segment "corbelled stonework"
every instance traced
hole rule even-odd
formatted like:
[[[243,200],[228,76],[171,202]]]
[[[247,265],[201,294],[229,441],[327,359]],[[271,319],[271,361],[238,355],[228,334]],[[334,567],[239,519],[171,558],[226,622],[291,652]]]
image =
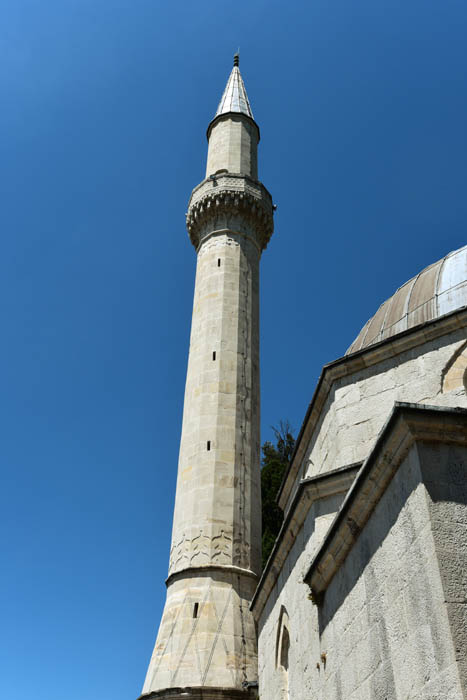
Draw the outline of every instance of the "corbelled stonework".
[[[247,176],[238,174],[229,173],[212,176],[203,182],[193,190],[186,219],[187,227],[193,245],[197,248],[205,238],[220,230],[225,229],[252,236],[261,250],[265,248],[274,230],[273,217],[273,207],[271,195],[261,183]]]

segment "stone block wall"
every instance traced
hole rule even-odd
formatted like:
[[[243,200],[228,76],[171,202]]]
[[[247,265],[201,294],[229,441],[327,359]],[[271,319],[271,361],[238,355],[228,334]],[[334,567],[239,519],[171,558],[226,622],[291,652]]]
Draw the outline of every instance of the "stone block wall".
[[[184,404],[184,410],[169,574],[194,566],[219,565],[232,565],[259,572],[260,560],[259,426],[259,250],[248,238],[220,233],[201,244],[198,257],[189,358]]]
[[[239,173],[251,176],[256,180],[258,176],[257,149],[259,138],[258,126],[251,120],[240,114],[236,115],[230,114],[216,120],[210,131],[209,138],[209,146],[206,171],[206,178],[222,169],[232,173]]]
[[[440,570],[443,590],[462,686],[467,698],[467,449],[459,446],[448,446],[422,445],[419,449],[422,473],[427,490],[427,496],[435,548]]]
[[[318,609],[309,600],[309,590],[303,580],[308,568],[343,500],[343,493],[313,503],[302,527],[296,535],[295,542],[280,572],[272,592],[259,620],[258,629],[258,673],[260,680],[260,700],[287,700],[286,689],[282,671],[277,662],[279,627],[282,609],[286,610],[289,620],[289,633],[290,637],[289,660],[290,700],[307,698],[314,699],[318,695],[310,695],[310,683],[313,676],[313,667],[319,659],[319,646]],[[301,689],[299,695],[294,695],[292,678],[300,674]]]
[[[256,582],[254,577],[239,576],[232,572],[224,571],[200,572],[189,579],[181,578],[172,582],[167,593],[167,598],[157,640],[149,666],[142,695],[161,689],[191,687],[206,688],[210,686],[231,688],[235,698],[234,688],[241,689],[244,682],[255,681],[257,677],[256,644],[256,633],[252,617],[248,608]],[[230,697],[227,691],[224,698]]]
[[[465,534],[467,519],[465,476],[467,465],[467,449],[443,445],[415,444],[407,454],[345,560],[331,581],[320,606],[313,605],[303,578],[310,561],[323,539],[329,524],[325,501],[314,504],[262,613],[259,624],[259,655],[260,699],[276,700],[391,700],[465,700],[465,608],[467,600],[467,552]],[[283,670],[277,664],[277,644],[279,619],[283,608],[287,609],[290,640],[287,677],[289,696],[284,688]]]
[[[396,401],[446,406],[467,407],[467,392],[462,382],[452,387],[444,383],[445,372],[458,352],[465,346],[465,329],[461,329],[384,360],[375,365],[358,371],[336,380],[332,385],[308,445],[293,487],[290,492],[285,511],[289,507],[301,479],[364,460],[370,452]]]

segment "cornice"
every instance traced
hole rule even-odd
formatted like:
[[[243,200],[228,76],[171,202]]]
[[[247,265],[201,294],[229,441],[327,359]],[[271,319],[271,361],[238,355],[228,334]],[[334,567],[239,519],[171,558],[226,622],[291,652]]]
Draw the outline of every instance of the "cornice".
[[[346,493],[351,486],[362,463],[357,463],[316,476],[305,479],[301,481],[293,502],[285,518],[265,567],[251,603],[250,608],[258,620],[281,571],[288,555],[295,541],[296,536],[303,524],[312,505],[315,501],[323,499],[339,493]]]
[[[395,403],[393,411],[381,432],[371,453],[365,461],[343,503],[309,569],[303,580],[310,586],[312,600],[319,605],[326,590],[335,574],[342,565],[387,487],[414,443],[421,442],[467,445],[467,409],[459,408],[450,408],[404,403]]]
[[[257,697],[257,683],[246,683],[244,689],[227,688],[217,687],[177,687],[159,690],[143,694],[137,700],[158,700],[166,698],[169,700],[252,700]]]
[[[193,567],[193,566],[175,571],[168,576],[165,582],[167,587],[174,582],[187,577],[192,578],[199,576],[221,574],[232,574],[236,576],[243,576],[257,580],[258,576],[254,571],[240,567],[229,565],[221,565],[209,564],[204,566]]]
[[[192,192],[186,217],[186,223],[191,242],[197,250],[204,233],[209,234],[208,227],[219,228],[218,221],[220,217],[232,218],[239,217],[247,221],[254,229],[258,237],[261,249],[265,248],[274,230],[273,213],[273,207],[271,195],[261,183],[247,176],[233,173],[222,173],[208,178],[201,183]]]
[[[393,358],[408,350],[467,326],[467,307],[460,309],[406,331],[356,352],[336,360],[324,366],[321,373],[298,436],[289,468],[284,477],[277,496],[277,501],[280,507],[284,510],[306,453],[307,447],[317,424],[323,407],[334,382],[339,379]]]

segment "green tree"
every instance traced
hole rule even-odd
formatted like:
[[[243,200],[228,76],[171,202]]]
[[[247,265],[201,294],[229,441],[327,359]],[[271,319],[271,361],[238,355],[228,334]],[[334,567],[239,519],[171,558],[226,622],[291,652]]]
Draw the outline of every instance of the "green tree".
[[[288,421],[281,421],[278,428],[273,428],[276,445],[267,440],[262,446],[261,475],[262,517],[262,563],[264,567],[271,552],[283,521],[283,513],[276,502],[276,497],[286,471],[291,459],[295,444],[295,440],[292,429]]]

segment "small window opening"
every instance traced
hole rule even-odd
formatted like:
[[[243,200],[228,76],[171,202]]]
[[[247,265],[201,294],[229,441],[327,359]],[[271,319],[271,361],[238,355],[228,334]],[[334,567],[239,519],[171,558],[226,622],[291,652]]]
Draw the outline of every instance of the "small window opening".
[[[211,441],[207,441],[207,451],[210,451],[211,447]]]
[[[213,351],[212,356],[212,360],[215,361],[216,359],[216,351]]]
[[[221,265],[221,260],[219,257],[218,262],[218,267],[222,266]]]
[[[287,628],[284,627],[282,634],[282,641],[280,655],[280,664],[285,671],[288,671],[289,665],[289,657],[290,639],[289,634]]]
[[[198,616],[199,603],[197,601],[194,605],[193,612],[193,618],[197,618]]]

